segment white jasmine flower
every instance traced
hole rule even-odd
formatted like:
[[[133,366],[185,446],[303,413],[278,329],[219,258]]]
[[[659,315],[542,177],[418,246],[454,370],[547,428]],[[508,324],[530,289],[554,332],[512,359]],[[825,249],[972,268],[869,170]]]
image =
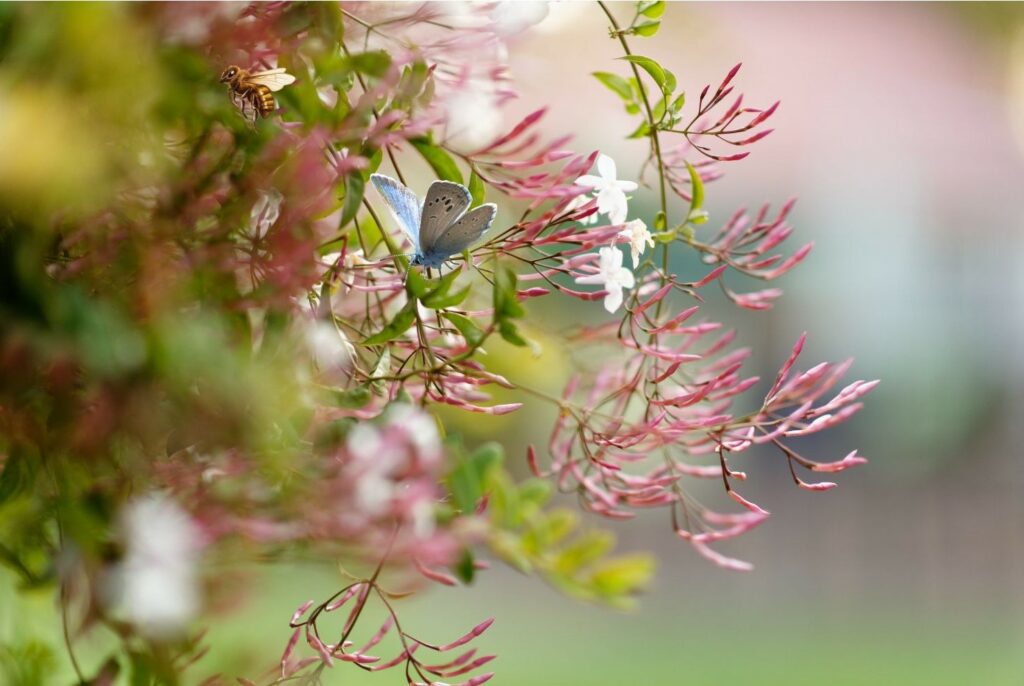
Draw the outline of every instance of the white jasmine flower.
[[[273,190],[261,192],[251,211],[249,232],[251,236],[258,239],[264,237],[279,217],[281,204],[283,197],[280,192]]]
[[[121,523],[126,555],[114,576],[116,580],[111,589],[115,606],[123,608],[128,620],[139,628],[140,632],[151,638],[162,639],[172,638],[184,631],[199,609],[200,600],[196,568],[202,539],[201,531],[186,512],[170,498],[158,493],[132,501],[124,510]]]
[[[584,175],[576,180],[576,184],[594,189],[598,202],[598,212],[607,215],[612,223],[616,224],[625,221],[628,211],[627,198],[625,193],[636,190],[638,186],[635,182],[618,180],[615,160],[604,154],[600,154],[596,163],[600,176]]]
[[[639,266],[639,258],[645,251],[646,247],[653,248],[655,244],[652,235],[643,221],[639,219],[635,219],[626,223],[625,228],[621,231],[619,235],[628,238],[630,245],[630,249],[634,270]]]
[[[623,266],[623,253],[615,247],[604,247],[599,250],[600,259],[599,266],[599,272],[596,274],[577,277],[576,282],[582,284],[602,284],[607,292],[604,301],[605,308],[609,313],[613,313],[622,305],[623,299],[622,288],[634,288],[635,280],[633,273],[627,268]]]

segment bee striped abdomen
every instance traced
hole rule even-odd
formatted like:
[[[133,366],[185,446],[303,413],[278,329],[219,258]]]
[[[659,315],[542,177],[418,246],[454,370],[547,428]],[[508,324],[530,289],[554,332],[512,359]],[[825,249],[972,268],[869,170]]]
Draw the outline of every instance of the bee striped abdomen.
[[[256,96],[255,99],[260,116],[267,117],[276,110],[276,101],[271,91],[267,86],[261,85],[255,85]]]

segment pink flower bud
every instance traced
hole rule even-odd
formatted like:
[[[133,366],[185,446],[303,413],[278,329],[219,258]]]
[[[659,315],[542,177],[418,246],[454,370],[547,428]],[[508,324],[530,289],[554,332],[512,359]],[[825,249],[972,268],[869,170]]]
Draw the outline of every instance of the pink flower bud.
[[[798,479],[798,486],[803,489],[813,491],[823,491],[830,490],[836,487],[838,484],[831,482],[826,482],[808,483]]]
[[[444,652],[465,644],[477,637],[487,630],[494,623],[494,618],[490,618],[479,624],[466,634],[453,642],[439,647],[438,650]]]
[[[542,478],[543,476],[538,463],[535,447],[531,444],[527,447],[527,459],[530,470],[537,478]]]
[[[457,581],[453,576],[427,568],[419,559],[414,559],[414,565],[419,572],[424,576],[428,578],[444,585],[451,586],[457,585]]]
[[[699,281],[693,284],[693,288],[700,288],[715,280],[725,272],[728,267],[728,265],[723,264],[713,270]]]
[[[314,602],[313,600],[309,600],[298,608],[294,613],[291,618],[290,623],[291,626],[295,626],[299,621],[302,615],[312,606]]]

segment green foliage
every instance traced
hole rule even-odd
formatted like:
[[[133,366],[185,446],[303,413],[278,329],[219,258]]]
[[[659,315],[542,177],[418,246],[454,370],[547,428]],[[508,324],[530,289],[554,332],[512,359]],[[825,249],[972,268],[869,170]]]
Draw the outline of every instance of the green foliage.
[[[598,530],[581,530],[576,513],[566,508],[549,507],[553,489],[548,481],[532,478],[518,483],[505,468],[504,450],[499,443],[485,443],[467,456],[459,440],[453,439],[446,444],[454,464],[446,480],[452,506],[457,512],[472,513],[486,501],[484,515],[490,522],[489,546],[494,553],[524,573],[536,573],[567,594],[617,607],[629,607],[633,596],[647,585],[654,570],[653,559],[646,555],[611,555],[616,541],[612,533]],[[472,560],[467,551],[452,570],[466,583],[472,580]]]
[[[367,338],[363,341],[363,345],[367,346],[371,346],[383,344],[395,339],[402,335],[410,328],[417,317],[416,300],[411,298],[393,318],[377,333]]]
[[[36,641],[29,641],[8,646],[0,646],[0,672],[3,676],[3,683],[7,686],[39,686],[50,682],[50,678],[56,667],[57,662],[52,649],[46,644]]]
[[[432,141],[430,137],[421,137],[409,141],[412,146],[421,154],[439,178],[462,184],[463,180],[462,174],[451,155]]]
[[[469,180],[468,185],[471,195],[473,205],[477,206],[485,202],[485,189],[483,181],[479,175],[474,171],[472,171]]]
[[[526,340],[521,336],[512,320],[525,316],[525,309],[517,296],[517,276],[511,268],[501,267],[495,271],[495,281],[493,290],[494,322],[501,337],[512,345],[523,346],[527,345]]]
[[[636,3],[636,10],[632,21],[629,27],[623,30],[623,35],[634,35],[642,37],[650,37],[656,34],[661,24],[661,18],[667,6],[665,0],[645,0]]]
[[[479,328],[473,320],[466,316],[452,312],[446,312],[445,316],[456,328],[465,339],[470,346],[477,347],[482,343],[485,337],[485,332]]]
[[[627,104],[634,102],[633,90],[629,82],[624,78],[612,73],[599,71],[592,74],[597,79],[610,90],[618,95]]]
[[[503,448],[498,443],[486,443],[467,456],[458,441],[452,441],[447,445],[453,457],[454,466],[447,478],[447,484],[453,503],[458,510],[464,513],[472,513],[488,491],[495,478],[494,472],[500,468],[504,460]]]
[[[552,493],[551,483],[538,479],[530,479],[517,484],[507,472],[495,468],[490,473],[485,487],[489,495],[488,513],[495,530],[489,539],[491,550],[524,573],[535,572],[568,595],[619,607],[629,607],[632,597],[646,586],[654,571],[653,559],[647,555],[615,556],[611,554],[615,543],[614,534],[599,530],[581,530],[576,512],[565,508],[548,508]]]

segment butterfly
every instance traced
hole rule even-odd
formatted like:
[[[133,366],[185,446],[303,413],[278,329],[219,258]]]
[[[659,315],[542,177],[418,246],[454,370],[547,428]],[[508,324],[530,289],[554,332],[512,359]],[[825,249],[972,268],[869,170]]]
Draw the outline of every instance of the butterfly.
[[[391,177],[380,174],[372,174],[370,178],[373,184],[386,201],[402,229],[407,233],[415,247],[415,253],[410,265],[419,265],[429,268],[440,268],[451,256],[461,252],[479,239],[490,228],[496,213],[496,205],[488,203],[467,211],[471,203],[471,194],[465,186],[450,181],[436,180],[430,186],[423,202],[407,187]]]

